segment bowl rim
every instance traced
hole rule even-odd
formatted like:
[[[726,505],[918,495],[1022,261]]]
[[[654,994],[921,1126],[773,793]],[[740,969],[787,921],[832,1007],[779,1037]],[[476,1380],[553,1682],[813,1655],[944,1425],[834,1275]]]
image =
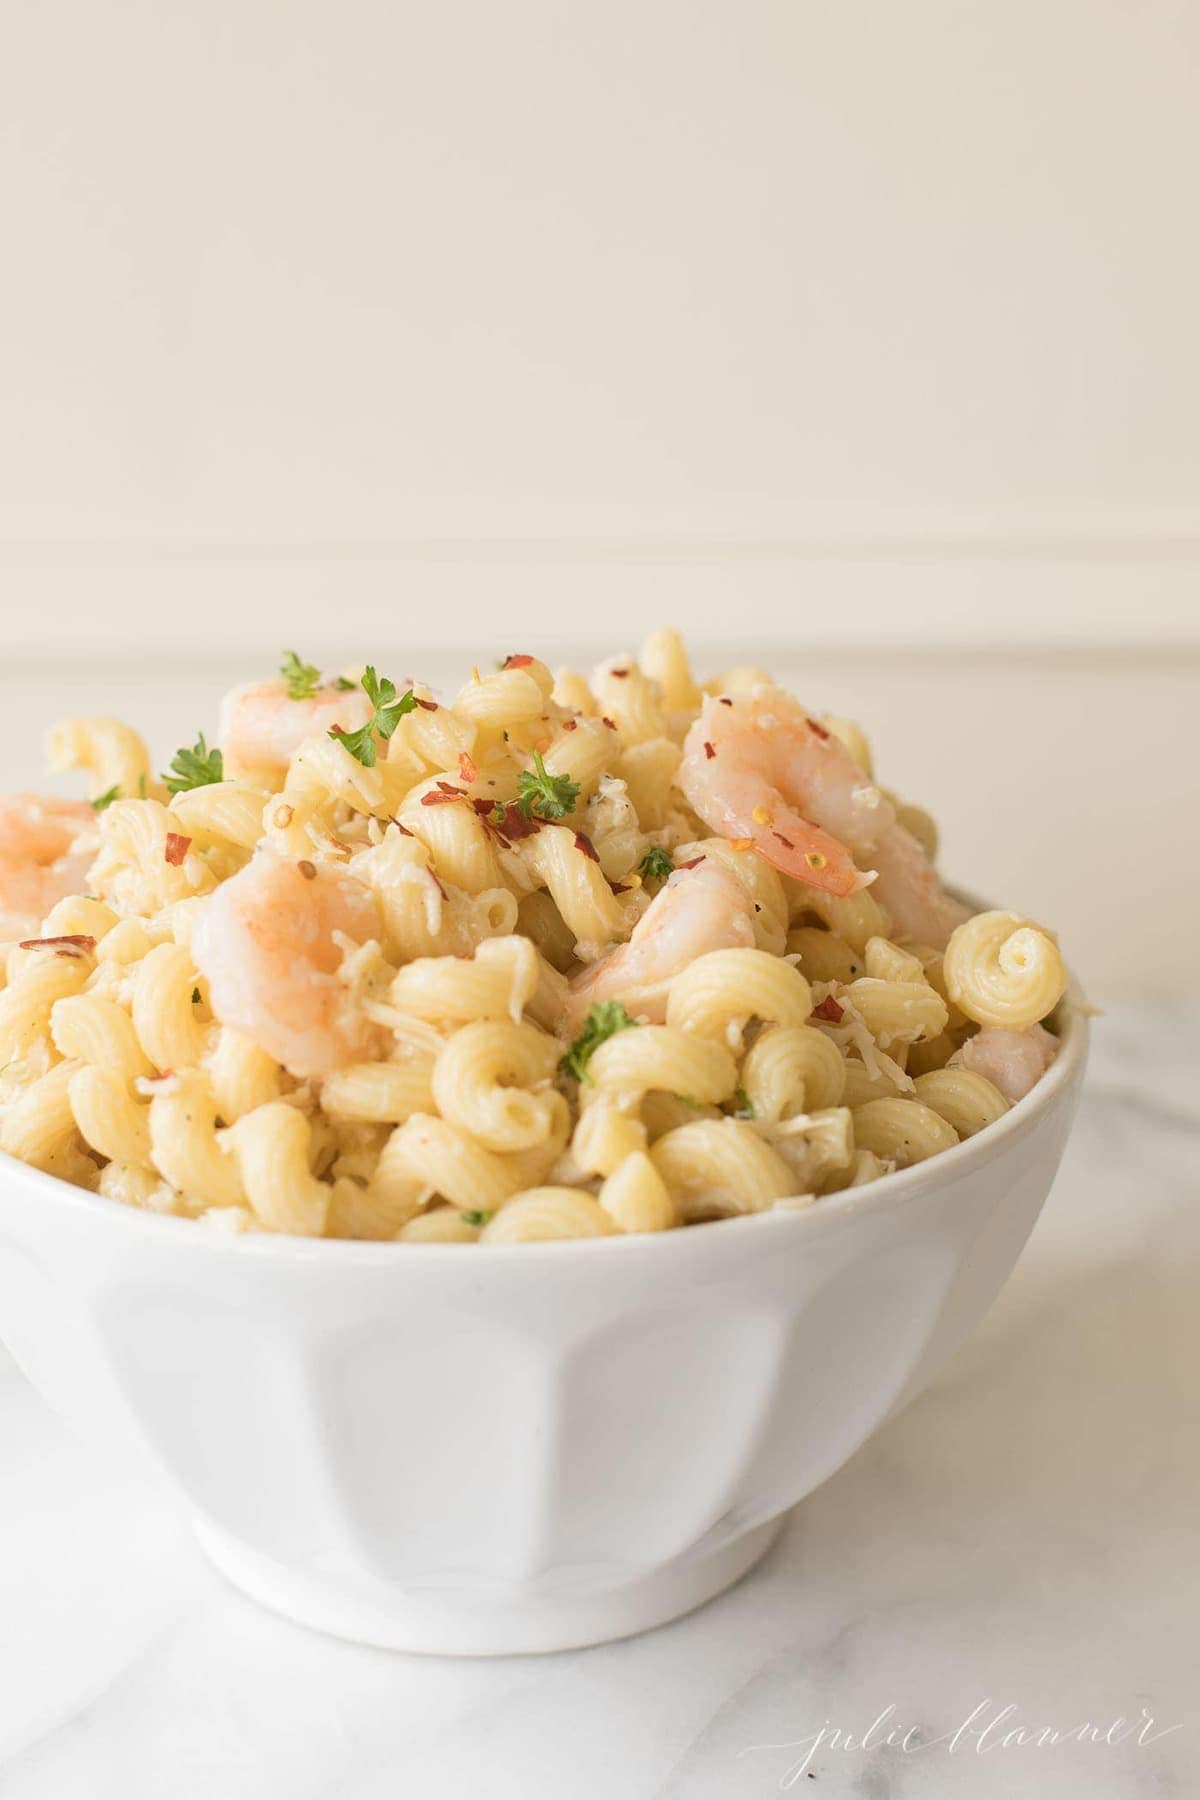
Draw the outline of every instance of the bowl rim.
[[[67,1212],[112,1220],[113,1229],[174,1242],[188,1253],[302,1263],[365,1265],[377,1270],[458,1259],[465,1271],[479,1273],[479,1256],[509,1268],[530,1258],[626,1262],[630,1257],[700,1256],[731,1247],[731,1235],[758,1233],[763,1242],[777,1232],[800,1231],[822,1235],[869,1216],[899,1210],[1001,1158],[1008,1147],[1029,1133],[1080,1081],[1087,1057],[1090,1009],[1074,982],[1054,1017],[1061,1049],[1034,1088],[991,1125],[935,1156],[862,1185],[836,1191],[801,1209],[776,1208],[704,1222],[701,1228],[512,1244],[427,1243],[295,1236],[265,1232],[189,1231],[198,1221],[121,1204],[38,1169],[0,1150],[0,1188],[12,1177],[42,1189],[48,1201]]]

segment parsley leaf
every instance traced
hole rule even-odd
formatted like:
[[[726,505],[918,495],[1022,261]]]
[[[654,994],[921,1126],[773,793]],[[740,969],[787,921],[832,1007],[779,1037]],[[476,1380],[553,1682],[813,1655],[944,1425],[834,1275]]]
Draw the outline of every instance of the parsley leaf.
[[[638,872],[644,881],[664,881],[674,870],[675,866],[670,852],[664,849],[652,846],[647,851],[638,866]]]
[[[321,672],[316,666],[302,662],[294,650],[287,650],[283,656],[280,672],[287,686],[288,697],[295,701],[302,701],[314,696],[321,684]]]
[[[417,703],[412,688],[398,698],[394,683],[386,677],[380,678],[373,667],[369,665],[365,668],[360,684],[373,706],[373,716],[364,726],[354,732],[345,732],[335,726],[327,734],[341,743],[352,756],[366,767],[374,767],[377,759],[375,735],[388,739],[393,735],[401,717],[415,709]]]
[[[332,684],[336,691],[351,691],[355,688],[356,684],[353,680],[343,675],[338,675]]]
[[[756,1111],[748,1097],[744,1088],[739,1086],[734,1091],[733,1099],[736,1103],[736,1109],[733,1116],[738,1118],[750,1120],[756,1118]]]
[[[621,1031],[636,1026],[636,1021],[629,1016],[621,1002],[594,1003],[590,1008],[582,1031],[560,1060],[559,1068],[562,1073],[590,1083],[592,1078],[587,1071],[587,1065],[595,1051],[612,1036]]]
[[[460,1213],[460,1218],[468,1225],[483,1228],[494,1216],[494,1210],[467,1210]]]
[[[547,771],[541,753],[534,751],[534,770],[521,772],[518,777],[518,805],[528,818],[535,814],[544,820],[557,820],[574,811],[580,791],[580,784],[572,780],[569,774],[553,775]]]
[[[90,803],[95,812],[99,813],[105,810],[120,797],[120,785],[113,785],[108,790],[92,799]]]
[[[202,732],[192,748],[179,748],[170,764],[170,771],[162,777],[169,793],[175,794],[219,782],[223,779],[223,757],[219,747],[209,751]]]

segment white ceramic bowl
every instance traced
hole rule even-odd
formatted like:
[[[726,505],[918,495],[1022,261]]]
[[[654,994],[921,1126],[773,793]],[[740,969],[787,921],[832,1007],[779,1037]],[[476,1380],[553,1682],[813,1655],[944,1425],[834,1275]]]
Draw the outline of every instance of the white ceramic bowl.
[[[320,1629],[387,1647],[457,1653],[540,1651],[601,1641],[660,1624],[719,1592],[762,1556],[786,1511],[832,1474],[892,1410],[916,1392],[982,1316],[1010,1271],[1047,1195],[1063,1148],[1086,1056],[1086,1018],[1068,1008],[1061,1055],[1031,1095],[983,1134],[924,1164],[794,1213],[772,1212],[656,1236],[510,1247],[385,1245],[253,1236],[227,1239],[95,1198],[0,1155],[0,1330],[35,1385],[76,1423],[125,1440],[181,1493],[209,1555],[233,1582],[267,1605]]]

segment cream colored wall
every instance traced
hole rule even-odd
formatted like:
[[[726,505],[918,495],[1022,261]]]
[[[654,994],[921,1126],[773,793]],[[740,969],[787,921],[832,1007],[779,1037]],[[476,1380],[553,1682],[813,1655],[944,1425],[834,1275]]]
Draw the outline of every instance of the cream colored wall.
[[[1200,983],[1193,934],[1200,698],[1200,253],[1190,223],[1200,151],[1200,7],[1164,0],[907,0],[612,0],[605,5],[210,0],[205,7],[0,1],[0,596],[0,752],[9,782],[35,779],[38,722],[70,704],[134,711],[164,750],[208,718],[227,673],[272,665],[279,646],[432,667],[535,642],[563,655],[634,643],[651,621],[676,619],[709,653],[781,659],[812,703],[857,712],[874,725],[888,772],[942,815],[954,874],[1052,917],[1101,989]]]

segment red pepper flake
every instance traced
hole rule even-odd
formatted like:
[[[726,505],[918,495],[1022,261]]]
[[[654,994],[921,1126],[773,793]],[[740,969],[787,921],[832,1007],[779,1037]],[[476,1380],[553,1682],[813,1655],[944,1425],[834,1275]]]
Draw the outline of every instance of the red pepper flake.
[[[572,732],[576,730],[578,725],[578,721],[574,719],[568,719],[562,722],[561,729],[565,732]]]
[[[167,832],[165,840],[164,855],[167,863],[176,866],[181,865],[185,858],[192,842],[192,837],[171,832]]]
[[[485,797],[474,797],[471,802],[473,808],[478,815],[485,816],[492,812],[497,803]]]
[[[315,865],[310,860],[302,859],[297,862],[297,869],[303,878],[310,881],[316,879],[317,871]]]
[[[834,1024],[841,1021],[844,1015],[844,1008],[831,993],[825,997],[818,1005],[813,1008],[812,1016]]]
[[[507,806],[498,806],[497,817],[488,820],[488,827],[505,843],[511,843],[534,835],[540,828],[540,821],[535,817],[528,817],[515,802]]]
[[[614,896],[622,895],[627,892],[631,891],[631,884],[624,881],[620,881],[610,883],[610,889]]]
[[[828,740],[831,735],[830,731],[809,715],[806,719],[806,723],[809,729],[822,740]]]
[[[625,679],[629,676],[630,672],[629,668],[617,669],[613,668],[610,672],[613,678],[620,679]]]
[[[453,803],[466,797],[460,790],[449,788],[439,783],[438,789],[427,792],[421,797],[421,805],[426,806],[433,806]]]
[[[702,855],[684,863],[676,865],[678,869],[685,870],[692,870],[699,866],[705,859]]]
[[[414,833],[400,821],[394,818],[391,822],[400,833],[407,837],[414,837]]]
[[[94,936],[85,934],[72,934],[19,941],[19,948],[24,949],[49,948],[60,954],[72,955],[89,953],[95,948],[96,940]]]
[[[579,850],[590,860],[599,863],[599,856],[590,838],[582,832],[577,832],[574,836],[575,847]]]
[[[719,703],[727,707],[732,707],[734,703],[731,697],[725,696],[719,696]]]
[[[464,782],[472,783],[478,780],[479,773],[477,765],[466,751],[459,753],[459,769],[461,778]]]
[[[334,723],[329,729],[331,736],[342,737],[347,735],[345,728],[338,723]]]
[[[789,849],[794,849],[794,842],[788,838],[783,834],[777,831],[773,831],[772,834],[779,842]]]
[[[439,708],[439,703],[431,699],[414,696],[416,705],[429,712],[436,712]]]
[[[532,655],[521,653],[515,653],[508,656],[503,664],[504,669],[518,669],[530,666],[535,660]]]
[[[716,755],[716,750],[711,742],[705,741],[703,746],[705,751],[706,759],[712,760]]]
[[[614,721],[609,716],[602,716],[601,723],[611,730],[615,731],[617,727]]]

